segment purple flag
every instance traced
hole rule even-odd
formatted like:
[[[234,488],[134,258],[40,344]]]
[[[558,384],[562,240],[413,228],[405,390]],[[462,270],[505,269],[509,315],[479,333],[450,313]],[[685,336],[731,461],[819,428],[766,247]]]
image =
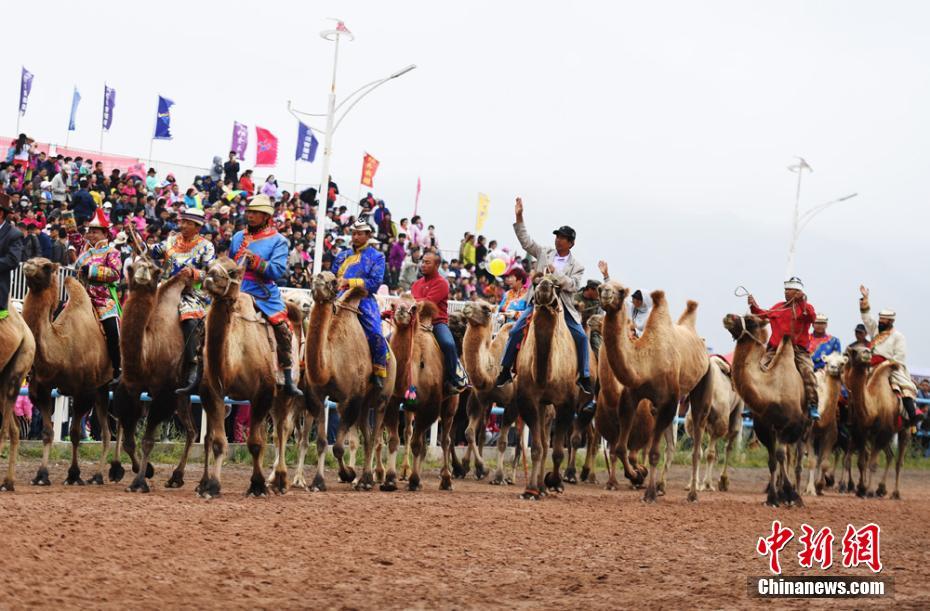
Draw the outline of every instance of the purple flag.
[[[109,130],[112,123],[115,104],[115,90],[105,85],[105,90],[103,104],[102,126],[104,130]]]
[[[19,107],[19,111],[21,116],[25,115],[34,75],[24,68],[22,68],[21,83],[21,87]]]
[[[245,125],[235,121],[232,134],[232,142],[230,148],[231,151],[235,151],[239,159],[244,159],[246,149],[248,142],[248,127]]]

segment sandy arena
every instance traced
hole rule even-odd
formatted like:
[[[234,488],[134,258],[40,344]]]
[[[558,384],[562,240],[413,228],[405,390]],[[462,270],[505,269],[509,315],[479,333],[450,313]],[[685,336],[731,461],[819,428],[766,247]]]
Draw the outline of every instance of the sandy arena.
[[[895,605],[916,608],[930,607],[926,568],[930,562],[925,530],[930,520],[930,480],[926,471],[908,471],[903,479],[903,500],[860,499],[831,492],[799,509],[763,507],[764,472],[760,469],[735,469],[731,493],[703,492],[697,505],[685,502],[686,469],[677,466],[670,476],[671,492],[653,507],[640,503],[641,491],[606,492],[600,485],[581,484],[536,503],[517,499],[521,487],[496,487],[472,480],[456,480],[454,492],[439,492],[436,473],[428,474],[422,493],[353,492],[330,472],[330,490],[321,494],[292,489],[285,497],[246,499],[247,468],[229,465],[224,471],[224,496],[208,502],[194,497],[193,487],[200,473],[197,463],[190,465],[185,489],[163,489],[170,468],[159,465],[150,495],[124,493],[124,483],[70,488],[62,485],[67,465],[59,462],[52,471],[52,488],[28,486],[36,463],[20,461],[16,493],[0,495],[4,579],[0,580],[0,608],[360,608],[616,608],[638,606],[673,608],[744,608],[758,603],[779,606],[888,607],[889,600],[749,600],[745,578],[767,574],[767,560],[754,553],[757,537],[768,534],[776,516],[798,533],[801,522],[834,528],[836,566],[816,575],[870,575],[868,568],[839,569],[840,539],[848,522],[858,527],[875,520],[882,528],[881,553],[885,575],[895,578]],[[796,539],[781,553],[785,574],[799,574]]]

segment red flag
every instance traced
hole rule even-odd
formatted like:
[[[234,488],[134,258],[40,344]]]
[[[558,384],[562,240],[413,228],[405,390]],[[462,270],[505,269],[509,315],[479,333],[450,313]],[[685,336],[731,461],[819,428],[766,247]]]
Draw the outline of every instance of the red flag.
[[[255,166],[275,166],[276,162],[278,145],[278,139],[269,131],[263,128],[256,126],[257,147],[256,160]]]
[[[418,202],[421,191],[421,181],[420,177],[418,177],[416,194],[415,203],[414,213],[412,214],[416,215],[417,214],[418,206]]]
[[[379,161],[372,156],[366,153],[364,157],[361,181],[361,184],[368,187],[373,187],[373,179],[379,165]]]

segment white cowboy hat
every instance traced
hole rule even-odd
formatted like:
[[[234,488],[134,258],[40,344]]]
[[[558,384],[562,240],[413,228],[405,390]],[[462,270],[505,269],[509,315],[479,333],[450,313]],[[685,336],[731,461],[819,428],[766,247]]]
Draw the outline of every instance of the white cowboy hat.
[[[821,313],[816,316],[814,323],[828,323],[829,321],[827,315]]]
[[[884,309],[879,312],[878,317],[881,319],[888,319],[893,321],[896,316],[896,312],[892,310],[888,309]]]
[[[804,287],[801,279],[796,276],[793,276],[784,282],[784,288],[787,289],[803,290]]]
[[[363,221],[356,221],[351,227],[351,231],[365,231],[373,233],[372,227],[367,223]]]

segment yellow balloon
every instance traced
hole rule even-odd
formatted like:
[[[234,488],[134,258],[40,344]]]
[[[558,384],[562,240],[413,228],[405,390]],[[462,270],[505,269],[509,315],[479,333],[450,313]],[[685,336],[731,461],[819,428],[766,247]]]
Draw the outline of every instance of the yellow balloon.
[[[506,271],[507,265],[505,261],[500,258],[498,258],[491,261],[488,266],[488,270],[493,276],[498,277],[502,275]]]

